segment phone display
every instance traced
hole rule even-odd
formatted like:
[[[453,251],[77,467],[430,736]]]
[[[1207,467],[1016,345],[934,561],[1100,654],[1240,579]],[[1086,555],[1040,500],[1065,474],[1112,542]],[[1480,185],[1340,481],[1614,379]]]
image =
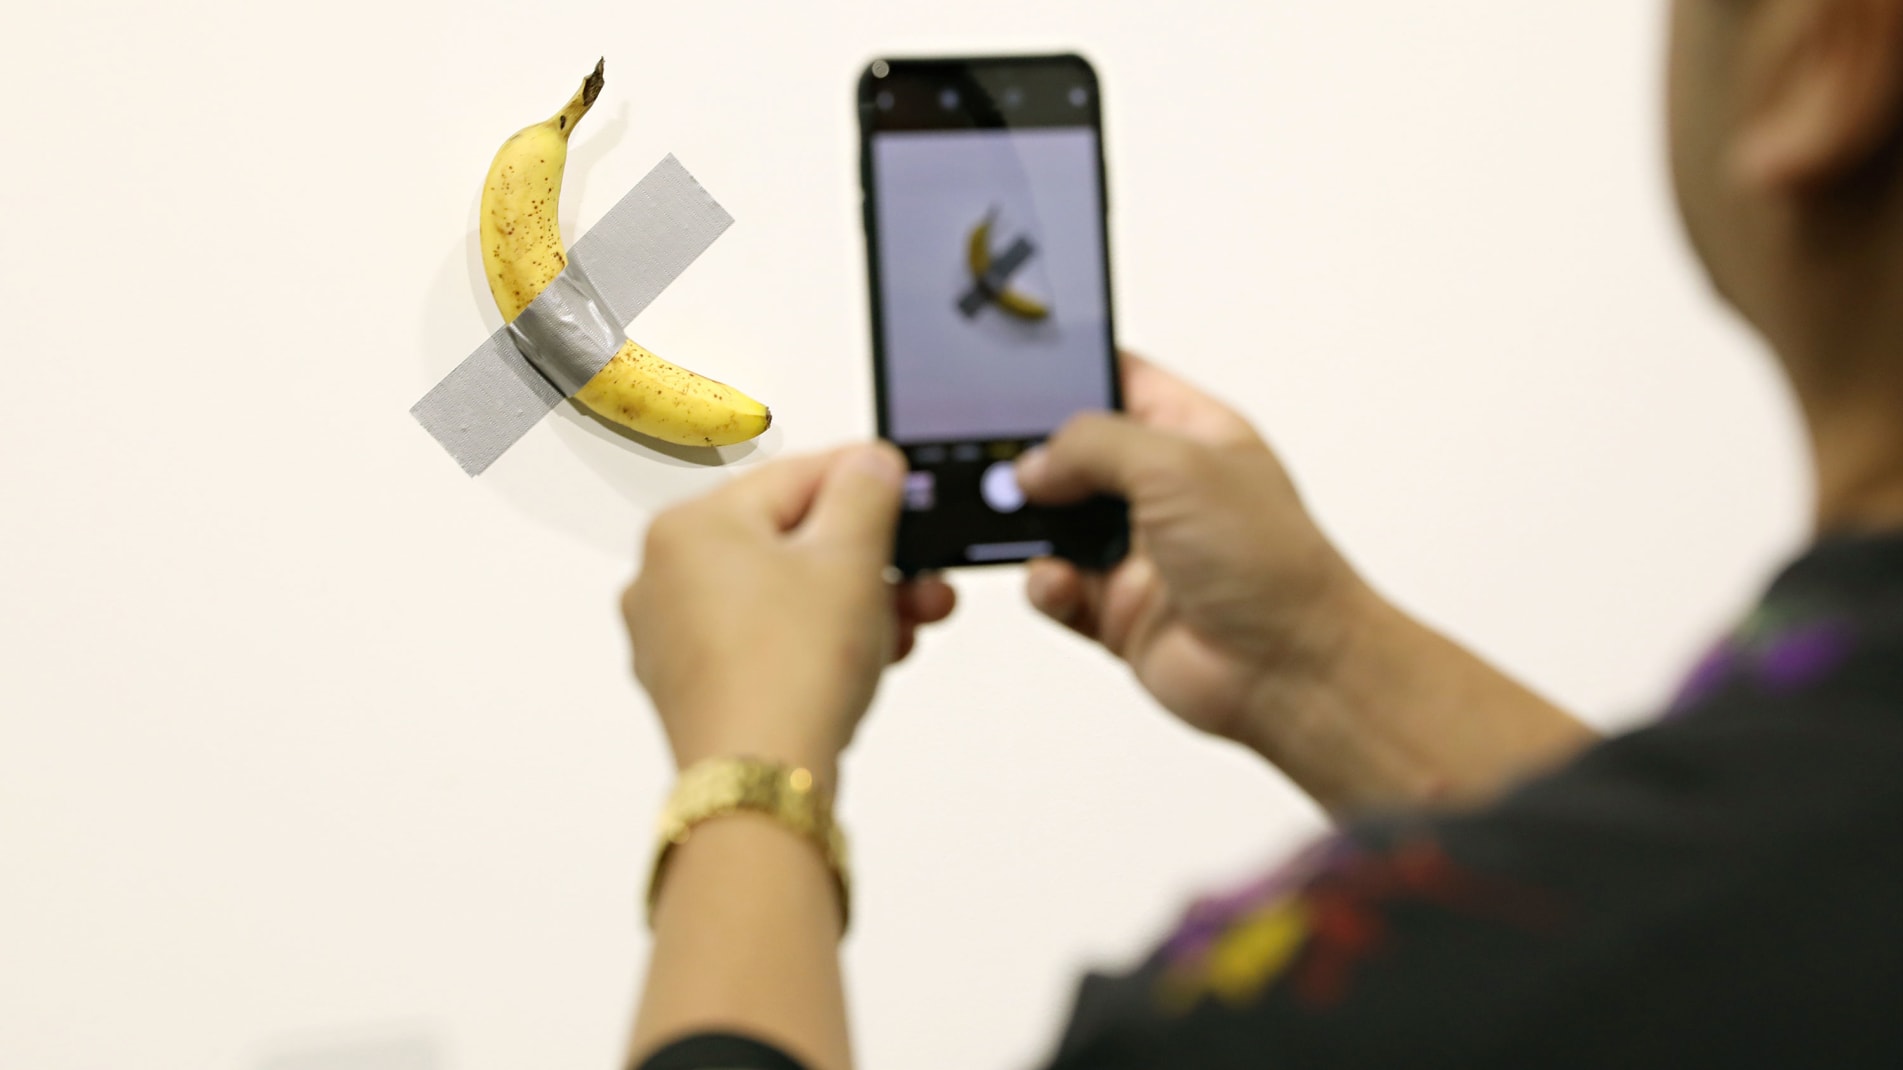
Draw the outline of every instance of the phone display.
[[[1017,488],[1011,462],[1079,412],[1120,408],[1110,284],[1098,84],[1090,65],[1077,56],[875,61],[860,80],[862,160],[880,434],[904,450],[911,468],[895,560],[903,571],[1013,562],[1056,554],[1098,569],[1118,561],[1127,548],[1127,520],[1122,502],[1099,500],[1057,510],[1028,506]]]

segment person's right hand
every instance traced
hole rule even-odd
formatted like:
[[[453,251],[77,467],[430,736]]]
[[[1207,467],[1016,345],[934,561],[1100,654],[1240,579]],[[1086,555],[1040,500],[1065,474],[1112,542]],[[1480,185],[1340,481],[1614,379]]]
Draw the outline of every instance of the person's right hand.
[[[1261,753],[1326,807],[1339,811],[1485,799],[1593,743],[1591,728],[1388,603],[1362,580],[1317,528],[1273,452],[1239,415],[1150,364],[1126,356],[1123,371],[1128,414],[1080,416],[1019,462],[1018,479],[1031,501],[1054,506],[1106,493],[1129,501],[1134,535],[1132,555],[1107,575],[1086,574],[1059,560],[1036,561],[1028,577],[1031,600],[1040,610],[1120,655],[1161,704],[1193,726],[1242,743]]]
[[[1127,354],[1122,362],[1127,413],[1080,415],[1017,465],[1018,480],[1031,501],[1046,505],[1070,504],[1101,493],[1129,501],[1134,538],[1132,554],[1107,575],[1086,574],[1065,561],[1035,561],[1027,577],[1030,600],[1042,613],[1101,643],[1130,664],[1139,681],[1169,710],[1198,729],[1257,746],[1249,721],[1263,690],[1327,670],[1365,593],[1358,578],[1313,522],[1277,457],[1241,416],[1155,366]]]

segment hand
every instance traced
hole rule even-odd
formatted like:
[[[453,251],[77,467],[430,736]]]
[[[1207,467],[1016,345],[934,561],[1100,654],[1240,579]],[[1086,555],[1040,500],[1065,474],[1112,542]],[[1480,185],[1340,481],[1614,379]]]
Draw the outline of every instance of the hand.
[[[642,570],[622,598],[637,677],[653,699],[680,767],[711,757],[750,756],[802,765],[828,776],[868,706],[883,668],[910,652],[918,626],[944,620],[956,603],[952,588],[930,576],[897,588],[885,579],[900,508],[905,463],[896,450],[879,444],[782,461],[743,475],[712,495],[662,513],[650,527]]]
[[[1123,369],[1128,415],[1081,415],[1018,464],[1017,477],[1031,502],[1065,505],[1099,493],[1124,497],[1131,504],[1134,552],[1108,575],[1089,575],[1057,559],[1035,562],[1028,576],[1029,599],[1043,613],[1101,644],[1131,665],[1139,680],[1165,707],[1196,728],[1262,748],[1251,719],[1260,690],[1295,676],[1324,673],[1359,603],[1361,583],[1311,519],[1276,456],[1240,415],[1145,361],[1125,355]]]
[[[1038,561],[1028,577],[1031,600],[1040,609],[1123,657],[1159,702],[1195,727],[1241,742],[1261,753],[1328,809],[1341,811],[1483,800],[1587,747],[1597,737],[1577,719],[1382,599],[1356,575],[1313,522],[1274,454],[1237,414],[1142,360],[1124,358],[1127,416],[1082,416],[1019,464],[1018,479],[1031,500],[1054,505],[1101,493],[1121,495],[1131,503],[1135,552],[1107,576],[1087,575],[1060,561]]]

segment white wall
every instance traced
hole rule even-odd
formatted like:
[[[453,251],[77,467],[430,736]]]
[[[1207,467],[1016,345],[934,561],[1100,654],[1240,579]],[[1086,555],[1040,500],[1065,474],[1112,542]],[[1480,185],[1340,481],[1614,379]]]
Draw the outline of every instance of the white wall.
[[[740,221],[633,329],[646,344],[768,399],[779,423],[743,464],[869,432],[870,403],[850,90],[872,54],[1079,47],[1098,61],[1107,91],[1119,308],[1125,341],[1211,385],[1264,423],[1351,554],[1395,596],[1607,726],[1633,720],[1799,537],[1804,485],[1792,416],[1762,355],[1709,298],[1672,224],[1656,118],[1663,5],[1652,0],[1230,2],[497,3],[111,4],[10,5],[0,91],[15,116],[0,168],[0,288],[11,308],[0,441],[0,1057],[7,1068],[252,1068],[354,1038],[392,1038],[440,1070],[614,1066],[645,947],[636,901],[665,776],[656,729],[629,678],[614,599],[651,512],[726,475],[628,448],[570,413],[549,420],[482,480],[466,481],[405,410],[495,324],[473,240],[480,177],[502,137],[554,110],[599,53],[608,58],[607,94],[579,138],[563,215],[585,226],[669,150],[690,166]],[[1163,721],[1104,658],[1033,620],[1008,572],[967,579],[963,614],[890,681],[847,769],[863,899],[849,961],[865,1065],[927,1069],[1027,1065],[1052,1037],[1077,968],[1136,954],[1195,888],[1245,875],[1315,829],[1315,817],[1272,775]]]

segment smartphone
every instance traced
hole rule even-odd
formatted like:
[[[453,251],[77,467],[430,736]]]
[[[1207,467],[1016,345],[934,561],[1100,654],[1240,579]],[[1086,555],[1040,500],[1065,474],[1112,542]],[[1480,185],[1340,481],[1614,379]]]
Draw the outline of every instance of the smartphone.
[[[879,433],[904,451],[910,465],[893,563],[904,573],[1062,556],[1090,569],[1107,569],[1127,553],[1129,525],[1125,503],[1104,497],[1066,508],[1028,506],[1016,482],[1013,461],[1079,412],[1122,408],[1112,307],[1099,81],[1089,63],[1077,55],[1058,56],[875,60],[859,79],[861,162]]]

